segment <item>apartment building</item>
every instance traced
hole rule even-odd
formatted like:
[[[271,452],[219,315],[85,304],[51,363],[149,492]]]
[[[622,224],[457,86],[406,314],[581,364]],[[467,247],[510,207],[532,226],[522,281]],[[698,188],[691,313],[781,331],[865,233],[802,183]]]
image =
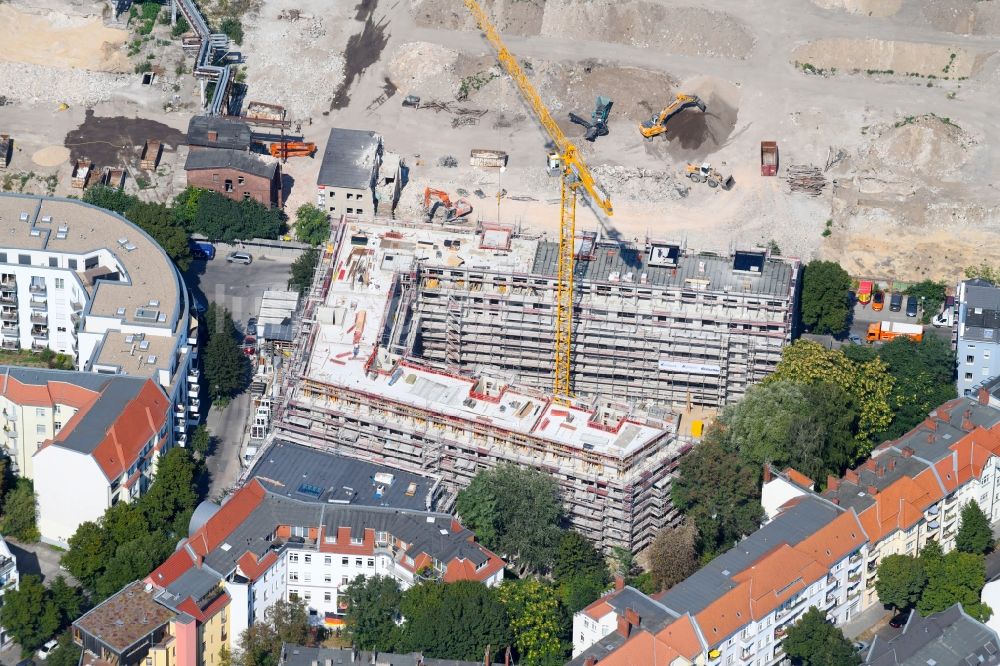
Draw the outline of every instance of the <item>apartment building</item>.
[[[381,168],[384,149],[381,136],[371,131],[331,128],[323,155],[317,181],[317,206],[336,218],[345,215],[373,217],[378,203],[375,196],[377,178]]]
[[[472,661],[426,658],[417,653],[401,654],[368,651],[353,649],[327,648],[315,648],[289,644],[285,643],[282,647],[279,666],[306,666],[359,664],[376,664],[380,666],[484,666],[485,660]],[[503,666],[510,666],[510,661],[506,660]]]
[[[959,284],[956,292],[957,332],[957,384],[959,395],[971,395],[977,386],[1000,375],[1000,289],[983,280],[969,280]]]
[[[975,397],[955,398],[932,411],[924,422],[900,438],[878,446],[868,461],[839,478],[828,477],[823,493],[814,492],[814,481],[793,470],[766,469],[761,501],[767,517],[764,525],[686,580],[651,598],[617,589],[574,617],[574,665],[675,663],[669,658],[662,662],[661,655],[676,655],[677,663],[772,665],[784,659],[780,642],[788,628],[808,607],[817,606],[837,625],[848,621],[878,602],[875,587],[878,563],[888,554],[918,554],[930,539],[938,542],[946,553],[954,548],[961,508],[975,500],[993,522],[1000,517],[1000,378],[982,388]]]
[[[70,371],[46,370],[18,367],[0,367],[0,414],[3,424],[0,442],[18,474],[33,480],[38,503],[38,527],[44,541],[64,547],[81,522],[98,519],[107,508],[121,501],[131,502],[147,490],[155,473],[155,462],[170,444],[171,408],[162,388],[150,379]]]
[[[889,640],[876,635],[868,648],[861,653],[864,666],[972,666],[980,664],[994,664],[1000,662],[1000,635],[993,629],[966,614],[959,603],[945,610],[923,618],[915,609],[900,633]]]
[[[445,514],[377,506],[355,505],[346,496],[330,502],[325,489],[307,482],[277,493],[268,490],[254,478],[219,506],[205,501],[193,515],[188,536],[173,555],[141,582],[130,585],[74,623],[74,634],[92,659],[107,659],[107,644],[87,640],[115,630],[115,613],[103,609],[129,604],[126,600],[141,594],[152,610],[129,616],[147,618],[140,639],[132,632],[109,649],[112,656],[128,664],[122,645],[138,660],[150,655],[154,666],[209,666],[218,663],[220,647],[237,648],[240,634],[261,617],[278,599],[301,599],[306,603],[312,623],[339,627],[345,608],[343,589],[356,576],[391,576],[404,589],[422,580],[476,580],[492,586],[502,582],[504,561],[475,543],[473,535]],[[371,482],[391,486],[396,480],[382,477]]]
[[[78,370],[107,374],[121,374],[152,379],[161,386],[175,408],[171,438],[184,445],[188,426],[200,417],[197,368],[197,318],[191,309],[187,290],[175,265],[149,235],[117,214],[74,200],[1,193],[0,206],[0,344],[4,349],[41,351],[46,348],[73,356]]]
[[[17,567],[17,560],[4,539],[0,536],[0,607],[3,603],[3,595],[10,591],[19,589],[20,576]],[[9,635],[3,627],[0,627],[0,647],[6,647],[13,641],[13,637]]]

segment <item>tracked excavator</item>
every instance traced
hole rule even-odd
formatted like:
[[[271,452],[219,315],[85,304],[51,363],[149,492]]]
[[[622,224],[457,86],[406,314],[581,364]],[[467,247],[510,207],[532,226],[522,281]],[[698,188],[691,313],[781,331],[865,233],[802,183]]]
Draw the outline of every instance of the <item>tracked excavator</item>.
[[[706,110],[706,104],[697,96],[681,93],[676,95],[675,100],[648,121],[641,124],[639,129],[643,137],[651,139],[665,132],[668,121],[675,115],[688,108],[697,107],[703,114]]]
[[[459,199],[453,203],[447,193],[441,190],[426,187],[424,197],[424,208],[427,222],[432,222],[439,214],[443,213],[443,221],[448,222],[455,221],[470,214],[472,210],[471,204],[465,199]]]
[[[569,113],[569,120],[574,123],[582,126],[586,129],[585,140],[593,142],[600,136],[606,136],[609,132],[607,122],[613,102],[610,98],[603,96],[597,96],[595,103],[595,109],[591,114],[591,118],[590,122],[574,113]]]

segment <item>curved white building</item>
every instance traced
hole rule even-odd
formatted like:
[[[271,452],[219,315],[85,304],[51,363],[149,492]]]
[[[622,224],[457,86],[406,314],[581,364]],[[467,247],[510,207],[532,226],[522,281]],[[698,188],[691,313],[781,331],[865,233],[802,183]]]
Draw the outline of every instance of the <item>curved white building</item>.
[[[46,348],[75,357],[77,370],[108,374],[120,374],[153,379],[171,401],[171,443],[185,444],[187,427],[197,421],[199,407],[196,363],[197,323],[180,272],[161,247],[145,232],[121,216],[76,200],[2,193],[0,197],[0,343],[3,349],[40,351]],[[0,437],[24,476],[32,477],[30,457],[53,433],[21,433],[14,443],[6,431]]]

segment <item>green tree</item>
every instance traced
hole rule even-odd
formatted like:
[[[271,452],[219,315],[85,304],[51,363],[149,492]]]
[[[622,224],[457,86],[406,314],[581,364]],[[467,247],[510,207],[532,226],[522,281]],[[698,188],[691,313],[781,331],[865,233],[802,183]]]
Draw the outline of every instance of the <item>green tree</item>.
[[[274,629],[265,623],[258,622],[251,625],[240,635],[239,648],[230,658],[232,666],[278,666],[280,654],[281,645]]]
[[[32,483],[28,478],[18,478],[13,489],[8,492],[3,504],[3,517],[0,521],[0,534],[26,542],[37,542],[40,536],[37,527],[37,502]]]
[[[45,643],[59,628],[59,616],[58,611],[47,597],[46,590],[37,576],[28,574],[20,578],[19,588],[6,591],[3,604],[0,608],[0,623],[19,644],[24,652],[30,653]]]
[[[390,577],[375,576],[366,578],[360,575],[349,583],[344,592],[347,602],[347,609],[345,615],[345,625],[353,644],[360,649],[367,650],[392,651],[396,646],[400,638],[396,622],[399,617],[402,594],[396,581]]]
[[[186,534],[190,518],[199,501],[196,485],[198,469],[188,449],[178,447],[170,450],[158,460],[155,481],[139,502],[139,507],[149,525],[158,526],[173,535]]]
[[[149,234],[156,242],[178,266],[182,271],[187,270],[190,266],[192,258],[188,236],[183,226],[177,223],[171,211],[164,205],[160,203],[137,202],[126,211],[125,217]]]
[[[48,597],[58,612],[60,629],[69,627],[71,623],[79,617],[84,607],[84,600],[80,589],[68,584],[62,575],[58,575],[53,580],[48,590]]]
[[[519,663],[528,666],[560,666],[567,661],[571,646],[569,617],[561,606],[558,595],[553,588],[533,579],[505,581],[497,590],[498,598],[506,609]]]
[[[459,492],[456,502],[456,510],[465,525],[475,532],[482,543],[534,571],[545,571],[553,565],[561,536],[560,527],[563,515],[558,487],[552,477],[532,469],[522,468],[509,463],[480,471],[467,488]]]
[[[280,599],[265,611],[263,618],[249,627],[240,635],[239,648],[234,655],[220,649],[220,662],[232,666],[278,666],[282,643],[290,643],[300,645],[308,643],[309,634],[309,623],[308,612],[302,600],[293,600],[287,601]]]
[[[127,194],[122,190],[104,185],[99,184],[85,190],[82,197],[82,201],[120,214],[124,214],[129,209],[140,202],[139,198],[132,195]]]
[[[108,533],[99,522],[87,521],[80,524],[76,531],[68,540],[69,549],[61,559],[61,564],[87,589],[94,589],[97,581],[105,566],[104,558],[108,556],[110,546]]]
[[[416,651],[432,658],[474,661],[481,658],[487,646],[498,648],[512,644],[510,622],[505,607],[498,599],[495,591],[478,582],[465,580],[445,584],[426,582],[413,587],[404,592],[400,608],[405,619],[401,644],[406,652]]]
[[[893,554],[883,558],[878,566],[878,572],[876,587],[880,602],[884,605],[891,606],[897,609],[905,609],[910,607],[919,600],[927,582],[927,576],[924,566],[924,562],[920,559],[904,555]]]
[[[698,569],[697,530],[692,522],[686,522],[678,527],[668,527],[661,530],[656,536],[650,547],[647,557],[654,585],[658,591],[668,589],[692,574]]]
[[[212,437],[207,425],[201,424],[196,428],[192,434],[191,443],[191,450],[195,453],[199,455],[203,461],[210,452],[213,444]]]
[[[847,272],[836,262],[813,260],[803,268],[801,300],[801,320],[815,334],[841,334],[846,330],[850,311],[849,292],[851,285],[851,279]]]
[[[59,635],[58,640],[57,647],[50,653],[45,661],[45,666],[78,666],[81,654],[81,650],[73,641],[71,632],[65,631]]]
[[[956,537],[956,548],[964,553],[984,554],[992,550],[994,542],[990,523],[988,518],[975,501],[971,501],[962,508],[959,530]]]
[[[985,561],[981,554],[964,553],[956,550],[926,564],[927,584],[917,604],[917,609],[923,616],[942,611],[957,603],[961,603],[965,612],[981,621],[986,621],[991,614],[990,608],[979,600],[985,581]]]
[[[242,44],[244,34],[240,20],[234,17],[227,17],[220,22],[220,31],[225,34],[234,42],[238,45]]]
[[[316,268],[319,262],[319,252],[315,249],[310,249],[305,252],[294,261],[291,266],[291,276],[288,282],[289,289],[294,289],[300,294],[305,293],[311,286]]]
[[[607,565],[603,557],[590,541],[574,530],[567,530],[561,535],[558,551],[552,573],[563,601],[570,613],[575,613],[599,597],[606,588],[610,580]]]
[[[956,397],[955,378],[955,355],[948,340],[936,335],[927,335],[918,343],[906,337],[897,338],[879,347],[877,355],[893,379],[893,387],[889,397],[889,402],[893,417],[888,427],[878,436],[882,439],[895,439],[906,433],[926,418],[927,413],[939,405]]]
[[[855,666],[861,663],[860,657],[840,629],[828,622],[823,612],[812,606],[788,631],[782,642],[783,649],[792,662],[804,666]]]
[[[244,388],[249,370],[248,361],[239,344],[235,325],[228,310],[210,304],[206,313],[206,327],[208,338],[203,357],[203,367],[209,392],[213,400],[224,405]]]
[[[171,209],[173,216],[178,223],[190,231],[194,229],[198,213],[199,204],[202,196],[209,192],[209,190],[191,187],[188,187],[175,197]]]
[[[680,475],[671,486],[673,504],[692,521],[698,532],[698,552],[704,558],[728,549],[738,539],[757,530],[764,515],[760,500],[762,467],[747,462],[727,446],[724,431],[719,427],[713,427],[706,435],[703,442],[681,458],[679,467]]]
[[[230,243],[235,240],[256,238],[277,239],[284,228],[285,216],[279,209],[270,209],[253,200],[234,201],[220,194],[210,191],[202,191],[198,193],[186,195],[182,200],[183,209],[176,213],[179,219],[190,220],[187,225],[188,230],[200,233],[210,239]],[[190,218],[190,208],[194,199],[195,214]]]
[[[306,203],[300,206],[296,211],[296,219],[295,228],[296,236],[300,241],[316,246],[328,240],[330,236],[330,224],[327,214],[315,205]]]
[[[914,296],[919,299],[923,309],[922,318],[922,323],[926,324],[930,323],[932,317],[936,315],[940,310],[946,298],[947,286],[941,282],[936,282],[929,280],[925,280],[908,287],[905,293]]]

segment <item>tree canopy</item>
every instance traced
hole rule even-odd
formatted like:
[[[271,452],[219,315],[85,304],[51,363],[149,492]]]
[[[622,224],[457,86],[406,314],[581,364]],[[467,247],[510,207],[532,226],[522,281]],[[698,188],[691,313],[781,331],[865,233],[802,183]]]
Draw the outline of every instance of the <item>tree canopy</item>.
[[[876,589],[880,602],[884,605],[899,609],[909,608],[919,600],[927,581],[927,577],[922,559],[903,555],[894,554],[886,556],[879,562]]]
[[[404,592],[400,608],[405,621],[402,631],[401,645],[404,652],[418,652],[432,658],[474,661],[482,658],[487,646],[497,649],[512,644],[511,625],[506,609],[498,598],[495,590],[475,581],[462,580],[451,583],[423,582]]]
[[[240,337],[229,311],[211,303],[206,312],[206,328],[207,342],[205,346],[202,361],[208,391],[213,400],[221,404],[225,404],[246,387],[250,371],[249,361],[242,351],[240,344]]]
[[[40,536],[37,527],[37,503],[32,481],[22,477],[17,479],[12,489],[8,491],[3,501],[2,516],[0,523],[0,533],[26,542],[37,542]]]
[[[515,651],[518,658],[517,663],[529,666],[561,666],[566,662],[572,647],[570,617],[560,603],[558,593],[551,587],[537,580],[507,580],[497,589],[497,594],[508,613]]]
[[[48,590],[43,586],[39,577],[29,574],[21,577],[18,589],[6,590],[3,599],[4,603],[0,608],[0,623],[21,646],[24,652],[30,653],[40,647],[58,632],[68,627],[79,615],[83,609],[83,600],[79,590],[68,585],[62,576],[57,576]]]
[[[535,571],[546,571],[554,561],[561,535],[560,530],[563,513],[558,487],[552,477],[532,469],[523,468],[510,464],[505,464],[480,471],[468,487],[459,492],[456,502],[456,510],[464,525],[475,532],[479,540],[487,547]]]
[[[782,647],[793,663],[803,666],[855,666],[861,663],[860,657],[839,628],[828,622],[823,612],[812,606],[788,631],[782,642]]]
[[[992,550],[994,541],[989,520],[986,515],[975,501],[971,501],[962,508],[959,531],[956,536],[956,548],[964,553],[984,554]]]
[[[319,262],[319,251],[311,248],[295,259],[291,266],[291,276],[288,282],[289,289],[294,289],[300,294],[305,293],[311,286],[316,268]]]
[[[279,209],[271,209],[251,199],[235,201],[213,191],[201,191],[197,193],[183,192],[175,201],[175,208],[181,209],[175,214],[186,223],[188,231],[200,233],[210,239],[230,243],[235,240],[243,240],[255,238],[277,239],[285,228],[285,215]]]
[[[925,419],[928,412],[943,403],[956,397],[955,374],[955,355],[948,340],[936,335],[926,335],[919,343],[907,337],[899,337],[878,347],[875,353],[893,379],[893,386],[889,396],[889,405],[893,416],[888,426],[879,436],[884,439],[893,439],[901,436]]]
[[[233,666],[278,666],[282,643],[307,644],[310,634],[308,611],[303,601],[279,599],[265,611],[262,619],[255,622],[240,635],[239,648],[229,657]]]
[[[849,293],[851,286],[851,279],[847,272],[836,262],[813,260],[803,268],[802,283],[802,291],[800,300],[802,321],[813,334],[842,334],[847,328],[850,311]]]
[[[991,609],[980,601],[981,591],[985,584],[985,563],[983,555],[962,552],[955,550],[940,558],[936,558],[924,563],[927,574],[927,584],[917,604],[917,609],[923,616],[942,611],[957,603],[961,603],[965,612],[981,621],[985,621],[991,616]]]
[[[347,609],[345,615],[345,625],[354,645],[361,649],[388,651],[396,649],[401,639],[397,623],[401,610],[402,594],[397,582],[389,577],[378,576],[366,577],[359,575],[349,583],[344,592],[347,603]]]
[[[599,597],[606,588],[610,580],[607,564],[601,554],[590,541],[574,530],[567,530],[562,533],[552,573],[564,605],[568,608],[570,613],[575,613]]]
[[[760,499],[762,467],[746,461],[735,451],[730,448],[723,428],[715,425],[707,433],[704,440],[681,459],[679,466],[680,475],[671,486],[672,501],[693,522],[698,531],[698,551],[704,558],[726,550],[741,537],[758,529],[763,515]]]
[[[323,210],[312,204],[307,204],[300,205],[296,212],[295,234],[300,241],[315,246],[328,240],[330,236],[330,224],[328,216]]]
[[[922,323],[926,324],[930,323],[932,317],[936,315],[940,310],[946,298],[947,286],[942,282],[936,282],[929,280],[924,280],[911,286],[906,289],[906,294],[914,296],[921,301],[922,313]]]
[[[650,547],[647,557],[656,591],[668,589],[692,574],[698,569],[697,530],[692,522],[685,522],[682,526],[663,528],[655,537]]]

